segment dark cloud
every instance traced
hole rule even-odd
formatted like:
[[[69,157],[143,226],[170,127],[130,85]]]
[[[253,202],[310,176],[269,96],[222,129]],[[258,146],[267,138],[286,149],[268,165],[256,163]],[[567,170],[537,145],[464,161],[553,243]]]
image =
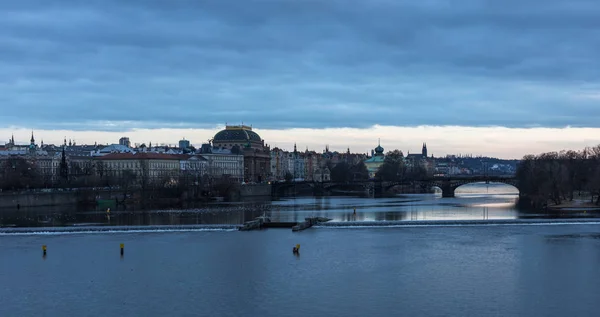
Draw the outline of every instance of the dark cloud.
[[[421,1],[380,0],[273,0],[165,1],[151,0],[43,1],[26,0],[0,3],[0,116],[5,126],[18,125],[39,128],[56,128],[117,130],[132,127],[206,127],[227,122],[245,122],[266,128],[299,127],[367,127],[375,124],[392,125],[450,125],[528,127],[537,126],[599,126],[600,44],[600,4],[595,1],[530,0],[526,1],[425,0]]]

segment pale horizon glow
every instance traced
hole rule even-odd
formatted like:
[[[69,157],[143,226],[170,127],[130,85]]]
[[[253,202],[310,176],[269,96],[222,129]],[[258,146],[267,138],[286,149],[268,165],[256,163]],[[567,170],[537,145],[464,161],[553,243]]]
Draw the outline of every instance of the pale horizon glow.
[[[435,126],[401,127],[376,125],[366,129],[352,128],[338,128],[316,129],[303,128],[287,129],[254,129],[272,148],[276,147],[291,151],[296,143],[299,151],[310,150],[321,152],[328,145],[331,151],[345,152],[349,148],[352,153],[368,153],[376,146],[379,138],[386,152],[397,148],[404,153],[420,153],[423,141],[427,144],[429,154],[438,157],[448,154],[466,154],[497,157],[507,159],[519,159],[528,154],[538,154],[544,152],[566,150],[580,150],[586,147],[600,144],[600,128],[527,128]],[[37,144],[62,144],[64,139],[73,140],[78,144],[115,144],[123,136],[129,137],[133,144],[161,144],[176,145],[183,137],[197,147],[210,139],[224,126],[219,126],[212,129],[134,129],[127,131],[83,131],[61,130],[33,130]],[[29,144],[32,130],[22,127],[0,128],[0,136],[5,143],[14,134],[16,144]]]

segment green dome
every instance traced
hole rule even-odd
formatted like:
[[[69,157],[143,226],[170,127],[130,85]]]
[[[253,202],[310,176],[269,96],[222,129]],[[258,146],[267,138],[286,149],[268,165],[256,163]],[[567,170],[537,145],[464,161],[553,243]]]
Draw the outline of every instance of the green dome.
[[[238,143],[251,141],[258,142],[262,142],[261,137],[256,133],[248,129],[242,128],[228,128],[219,132],[214,136],[213,143],[226,142],[238,142]]]

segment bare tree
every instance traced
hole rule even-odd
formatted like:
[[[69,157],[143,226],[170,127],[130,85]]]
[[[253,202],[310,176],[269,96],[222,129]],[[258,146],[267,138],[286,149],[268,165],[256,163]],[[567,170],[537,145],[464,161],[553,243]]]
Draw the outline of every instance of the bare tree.
[[[22,157],[10,157],[1,164],[1,171],[0,169],[1,179],[0,188],[7,190],[15,190],[40,187],[41,182],[41,178],[34,164],[33,164]]]

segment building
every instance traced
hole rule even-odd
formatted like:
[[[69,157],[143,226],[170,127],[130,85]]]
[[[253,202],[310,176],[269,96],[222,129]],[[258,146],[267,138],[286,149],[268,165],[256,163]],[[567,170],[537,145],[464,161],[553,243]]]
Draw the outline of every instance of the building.
[[[421,154],[417,153],[413,154],[408,153],[406,157],[406,161],[407,167],[410,171],[414,171],[416,168],[421,167],[425,169],[428,174],[438,173],[436,170],[435,161],[432,154],[431,158],[428,157],[428,152],[426,143],[423,142]]]
[[[270,155],[270,181],[282,180],[285,178],[285,174],[287,170],[287,153],[284,151],[276,147],[271,150]]]
[[[180,157],[180,169],[181,173],[195,176],[196,177],[202,177],[208,174],[208,159],[200,155],[193,154],[193,155],[182,154],[177,156]]]
[[[129,138],[127,137],[121,137],[119,141],[119,145],[121,145],[129,148],[130,146],[131,148],[131,143]]]
[[[39,175],[41,182],[40,186],[48,186],[58,179],[59,171],[59,166],[61,159],[61,154],[60,150],[54,151],[52,147],[47,146],[43,146],[43,140],[40,146],[36,145],[33,131],[28,145],[18,145],[15,143],[14,136],[11,137],[4,147],[0,148],[0,167],[6,162],[15,159],[21,159],[27,161],[28,170],[32,169]]]
[[[132,174],[142,181],[155,182],[175,178],[180,173],[180,157],[176,155],[153,153],[113,153],[102,156],[96,158],[96,172],[102,177],[106,176],[118,178],[128,177]]]
[[[307,181],[312,181],[314,180],[314,176],[322,161],[319,154],[314,151],[309,151],[308,148],[307,148],[304,154],[304,173]]]
[[[245,162],[243,154],[238,152],[234,153],[229,149],[220,149],[214,148],[208,144],[203,144],[201,148],[197,153],[206,160],[206,174],[210,180],[216,180],[224,177],[229,178],[236,182],[244,182],[244,164]]]
[[[313,175],[313,181],[316,182],[327,182],[331,180],[330,170],[325,166],[316,169]]]
[[[185,138],[179,141],[179,149],[181,150],[185,150],[190,148],[190,144],[191,145],[189,140],[185,140]]]
[[[252,131],[252,127],[241,125],[236,126],[226,126],[224,130],[218,132],[214,137],[212,141],[213,149],[230,150],[233,154],[242,153],[244,158],[244,180],[247,182],[260,182],[267,181],[271,172],[271,167],[270,162],[271,156],[269,147],[264,142],[258,134]]]
[[[423,143],[422,150],[420,154],[419,153],[411,154],[408,151],[406,158],[410,161],[417,162],[428,159],[427,158],[427,148],[426,143]]]
[[[93,156],[101,156],[109,154],[120,153],[128,153],[133,154],[134,150],[129,147],[125,145],[119,144],[113,144],[100,148],[98,148],[90,154]]]
[[[369,174],[369,178],[371,179],[375,178],[375,176],[380,166],[383,165],[385,158],[384,149],[379,143],[378,145],[373,151],[372,149],[372,153],[371,157],[365,160],[364,163],[366,166]]]

